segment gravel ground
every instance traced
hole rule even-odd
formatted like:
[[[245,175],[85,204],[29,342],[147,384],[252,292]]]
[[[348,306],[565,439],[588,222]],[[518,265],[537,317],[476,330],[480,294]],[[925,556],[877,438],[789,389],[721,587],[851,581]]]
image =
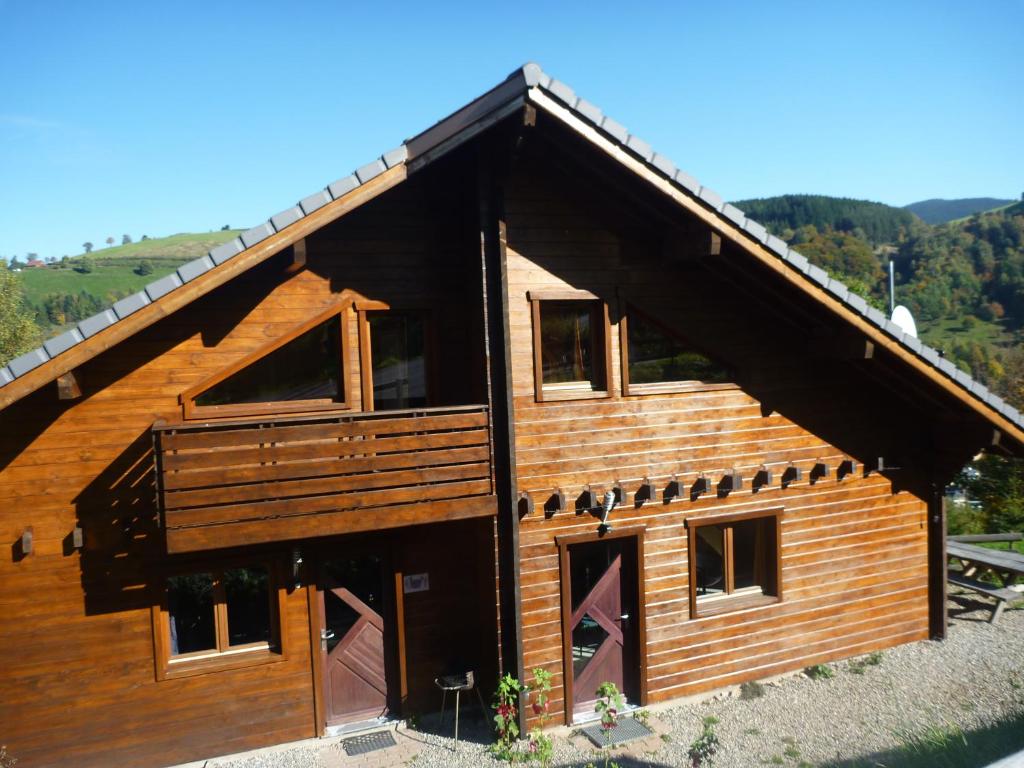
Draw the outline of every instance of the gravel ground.
[[[805,766],[875,764],[871,757],[900,746],[907,734],[919,734],[929,727],[958,727],[966,732],[990,725],[1001,717],[1024,714],[1024,610],[1007,610],[997,625],[987,624],[989,609],[970,598],[951,598],[952,623],[946,642],[921,642],[884,651],[877,663],[857,667],[856,660],[832,663],[833,678],[812,680],[802,673],[763,685],[759,695],[747,699],[734,690],[697,703],[651,708],[651,722],[663,736],[614,757],[619,766],[689,766],[687,751],[708,715],[718,719],[715,729],[721,743],[714,765],[741,768],[769,765]],[[453,752],[450,721],[442,732],[431,717],[405,733],[414,743],[415,757],[394,756],[415,768],[485,768],[499,765],[487,752],[490,735],[478,717],[462,721],[459,752]],[[287,749],[265,751],[234,760],[210,760],[209,768],[331,768],[357,764],[351,760],[339,761],[336,739]],[[556,730],[554,765],[562,766],[602,765],[604,757],[565,729]]]

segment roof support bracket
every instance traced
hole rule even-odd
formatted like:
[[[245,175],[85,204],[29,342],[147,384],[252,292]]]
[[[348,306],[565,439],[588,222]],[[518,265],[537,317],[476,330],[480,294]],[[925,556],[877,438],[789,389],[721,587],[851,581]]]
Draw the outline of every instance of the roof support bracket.
[[[82,390],[80,374],[78,368],[65,373],[58,377],[56,381],[59,400],[73,400],[82,397]]]

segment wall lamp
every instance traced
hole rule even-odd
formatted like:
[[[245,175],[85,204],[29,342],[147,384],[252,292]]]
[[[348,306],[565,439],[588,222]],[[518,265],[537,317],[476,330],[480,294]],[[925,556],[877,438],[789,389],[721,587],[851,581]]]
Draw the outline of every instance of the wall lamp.
[[[787,488],[791,484],[802,481],[803,475],[803,471],[791,462],[789,464],[783,472],[781,478],[781,484],[783,488]]]
[[[619,496],[616,492],[616,488],[613,487],[606,491],[603,498],[601,520],[598,531],[607,531],[611,529],[611,524],[607,521],[610,515],[619,502],[618,500]]]

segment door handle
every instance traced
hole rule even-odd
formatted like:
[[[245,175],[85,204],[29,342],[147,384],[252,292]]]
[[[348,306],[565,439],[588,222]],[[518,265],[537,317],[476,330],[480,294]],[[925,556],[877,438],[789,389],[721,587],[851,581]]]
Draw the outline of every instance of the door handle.
[[[325,641],[334,638],[335,634],[333,630],[323,629],[321,632],[321,639]]]
[[[622,621],[628,620],[630,618],[630,614],[626,613],[620,615],[619,619]]]

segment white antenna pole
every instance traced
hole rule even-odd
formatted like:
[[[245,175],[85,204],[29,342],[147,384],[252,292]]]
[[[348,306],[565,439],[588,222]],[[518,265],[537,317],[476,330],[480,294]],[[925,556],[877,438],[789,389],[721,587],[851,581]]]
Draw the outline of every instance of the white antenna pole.
[[[895,299],[894,262],[891,258],[889,264],[889,277],[890,299],[890,317],[895,309]]]

